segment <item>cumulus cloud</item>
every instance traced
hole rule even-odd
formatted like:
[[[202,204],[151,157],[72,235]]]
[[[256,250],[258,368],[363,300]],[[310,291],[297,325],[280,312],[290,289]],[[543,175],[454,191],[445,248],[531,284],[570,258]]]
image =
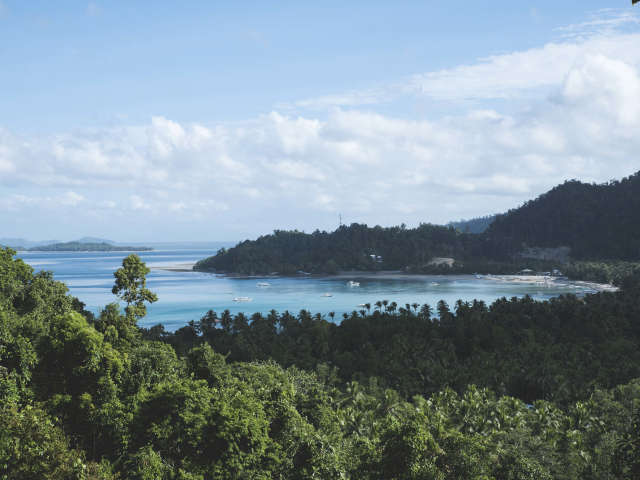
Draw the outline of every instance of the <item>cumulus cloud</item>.
[[[475,106],[456,114],[429,120],[387,115],[359,108],[334,108],[325,115],[276,111],[242,122],[211,125],[184,123],[160,116],[151,118],[147,124],[79,130],[46,137],[22,137],[0,129],[0,184],[19,192],[0,194],[0,212],[35,211],[43,202],[109,218],[126,215],[141,222],[157,222],[158,226],[177,221],[211,224],[219,238],[258,233],[278,227],[330,228],[340,211],[346,219],[386,224],[436,222],[496,212],[512,207],[569,178],[598,182],[627,175],[639,169],[635,156],[640,147],[640,76],[637,68],[640,63],[639,34],[614,32],[486,59],[477,64],[414,77],[415,90],[443,97],[517,95],[517,90],[545,87],[544,95],[527,97],[522,109],[506,113],[495,105]]]
[[[301,100],[295,103],[295,107],[320,109],[334,107],[355,107],[388,102],[401,96],[420,96],[441,101],[514,99],[541,91],[545,92],[561,83],[569,70],[577,62],[581,62],[586,56],[599,54],[603,56],[620,60],[632,65],[640,65],[640,34],[637,30],[640,18],[627,11],[608,9],[597,12],[589,21],[561,28],[561,37],[540,47],[498,54],[479,59],[475,62],[441,70],[418,73],[395,83],[369,89],[339,93]]]
[[[84,203],[85,197],[73,191],[67,191],[63,193],[50,196],[15,194],[11,194],[0,197],[0,209],[12,212],[19,212],[26,208],[33,208],[39,211],[50,211],[67,207],[76,207]]]
[[[66,192],[57,199],[57,202],[61,205],[74,207],[79,205],[85,200],[84,196],[72,191]]]
[[[130,205],[132,210],[149,210],[152,208],[151,207],[141,196],[137,195],[131,195],[130,198]]]

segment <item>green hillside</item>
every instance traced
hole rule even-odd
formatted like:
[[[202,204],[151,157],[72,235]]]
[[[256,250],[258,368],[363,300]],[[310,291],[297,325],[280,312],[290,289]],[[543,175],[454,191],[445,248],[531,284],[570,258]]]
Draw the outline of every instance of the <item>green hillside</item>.
[[[439,303],[437,318],[428,305],[401,306],[385,301],[346,317],[339,326],[306,312],[247,316],[211,313],[170,335],[160,327],[142,331],[135,324],[145,313],[145,303],[157,299],[144,285],[148,269],[134,254],[126,258],[115,276],[114,293],[128,305],[124,312],[111,303],[96,318],[46,272],[36,273],[9,250],[0,250],[0,479],[200,480],[233,478],[298,480],[325,479],[467,479],[565,480],[635,478],[640,470],[640,379],[640,331],[637,323],[639,278],[629,278],[621,292],[596,294],[582,301],[570,296],[547,302],[501,299],[492,305],[459,303],[454,311]]]
[[[342,226],[333,232],[316,231],[310,234],[296,231],[276,231],[272,234],[263,236],[254,241],[245,241],[228,250],[222,249],[217,255],[197,263],[194,269],[247,273],[266,273],[277,272],[289,275],[298,271],[334,273],[340,270],[376,270],[403,269],[408,266],[427,266],[433,257],[460,257],[465,255],[471,238],[461,234],[453,228],[427,224],[411,229],[403,226],[387,228],[353,224],[349,226]]]
[[[571,247],[571,257],[577,259],[601,259],[640,260],[640,172],[619,181],[613,181],[603,184],[588,184],[574,180],[568,181],[520,207],[497,217],[487,230],[486,234],[490,239],[508,247],[511,252],[518,251],[527,246],[551,248],[563,246]]]

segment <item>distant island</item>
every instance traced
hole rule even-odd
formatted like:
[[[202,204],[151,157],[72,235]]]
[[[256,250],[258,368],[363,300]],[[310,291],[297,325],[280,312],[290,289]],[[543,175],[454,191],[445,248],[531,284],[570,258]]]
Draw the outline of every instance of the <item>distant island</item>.
[[[573,180],[567,181],[523,205],[504,214],[444,225],[422,224],[415,228],[370,226],[359,224],[343,225],[333,232],[317,231],[310,233],[277,230],[272,234],[239,243],[233,248],[219,250],[216,255],[197,262],[193,270],[240,274],[276,274],[292,275],[300,272],[332,274],[342,271],[378,271],[401,270],[408,273],[475,273],[510,274],[526,269],[549,271],[559,267],[574,278],[610,281],[616,277],[611,265],[626,272],[640,264],[640,204],[640,172],[623,179],[600,184],[591,184]]]
[[[34,247],[28,249],[28,251],[41,251],[45,252],[56,251],[86,251],[101,252],[124,251],[149,251],[154,250],[150,247],[138,246],[118,246],[105,242],[84,242],[72,241]]]

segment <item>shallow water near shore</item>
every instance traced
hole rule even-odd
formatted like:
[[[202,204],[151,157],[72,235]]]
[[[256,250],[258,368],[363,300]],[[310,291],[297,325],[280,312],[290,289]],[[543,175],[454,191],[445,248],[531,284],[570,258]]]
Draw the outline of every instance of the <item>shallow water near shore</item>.
[[[286,310],[296,313],[303,309],[322,314],[330,321],[329,312],[335,312],[335,321],[340,321],[342,314],[364,309],[361,305],[382,300],[395,301],[399,306],[416,303],[429,303],[433,308],[441,298],[452,306],[459,299],[466,301],[477,299],[490,303],[501,297],[521,297],[527,294],[540,301],[566,293],[581,295],[597,291],[600,287],[592,284],[558,281],[544,282],[502,277],[476,278],[471,275],[415,275],[391,274],[387,275],[355,273],[351,275],[262,278],[230,277],[187,270],[191,263],[216,253],[211,250],[158,250],[138,253],[151,269],[146,285],[159,296],[159,300],[148,308],[148,315],[139,324],[146,327],[161,323],[170,331],[178,329],[190,321],[199,319],[209,310],[221,312],[227,309],[234,313],[268,312],[273,309],[282,312]],[[56,280],[66,283],[71,293],[85,303],[90,310],[97,313],[107,304],[116,300],[111,293],[114,272],[128,252],[21,252],[17,255],[38,270],[53,271]],[[348,286],[349,281],[359,282],[359,286]]]

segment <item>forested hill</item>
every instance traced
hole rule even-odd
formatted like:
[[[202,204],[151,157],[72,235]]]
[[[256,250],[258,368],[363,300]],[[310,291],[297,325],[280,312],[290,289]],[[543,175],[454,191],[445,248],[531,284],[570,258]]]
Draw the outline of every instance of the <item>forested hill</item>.
[[[222,249],[215,255],[197,263],[194,269],[242,273],[273,273],[290,274],[300,271],[334,273],[340,270],[385,270],[427,265],[433,257],[449,257],[460,258],[469,248],[470,237],[462,234],[450,227],[423,224],[412,230],[403,226],[387,228],[353,224],[349,226],[342,226],[333,232],[318,231],[308,234],[297,231],[276,231],[272,234],[263,236],[254,241],[245,241],[228,250]]]
[[[116,246],[106,242],[83,242],[74,241],[70,242],[58,243],[30,248],[29,251],[104,251],[149,251],[153,248],[145,247],[123,246]]]
[[[549,248],[563,246],[570,246],[572,259],[610,259],[633,260],[640,259],[640,172],[623,179],[602,184],[588,184],[574,180],[568,181],[520,207],[497,217],[489,227],[486,233],[489,238],[514,250],[522,249],[523,245]]]
[[[544,249],[567,247],[572,260],[640,260],[640,172],[626,178],[602,184],[588,184],[574,180],[568,181],[520,207],[501,215],[484,217],[467,222],[459,222],[443,226],[423,224],[413,230],[403,226],[387,228],[356,224],[342,226],[333,232],[317,231],[311,234],[295,231],[276,231],[252,241],[245,241],[232,248],[220,250],[217,255],[198,262],[194,268],[198,270],[252,274],[278,273],[289,274],[301,271],[313,273],[335,273],[341,270],[398,270],[432,273],[445,269],[431,263],[434,258],[443,257],[455,258],[455,272],[480,270],[488,272],[496,265],[521,266],[519,262],[531,261],[520,256],[534,246]],[[511,273],[506,271],[491,271],[491,273]],[[484,228],[489,227],[482,233],[473,233]]]
[[[620,292],[596,294],[582,300],[570,295],[545,303],[528,298],[456,304],[454,311],[440,301],[436,317],[428,304],[399,306],[386,300],[344,319],[340,326],[306,312],[245,316],[211,312],[170,335],[159,326],[144,331],[136,325],[156,296],[145,287],[149,270],[136,255],[129,255],[114,274],[113,294],[128,303],[123,313],[115,302],[95,316],[48,272],[35,272],[10,250],[0,249],[0,480],[168,480],[243,479],[313,480],[322,479],[367,480],[433,479],[444,480],[605,480],[640,479],[640,331],[638,323],[640,278],[628,277]]]

